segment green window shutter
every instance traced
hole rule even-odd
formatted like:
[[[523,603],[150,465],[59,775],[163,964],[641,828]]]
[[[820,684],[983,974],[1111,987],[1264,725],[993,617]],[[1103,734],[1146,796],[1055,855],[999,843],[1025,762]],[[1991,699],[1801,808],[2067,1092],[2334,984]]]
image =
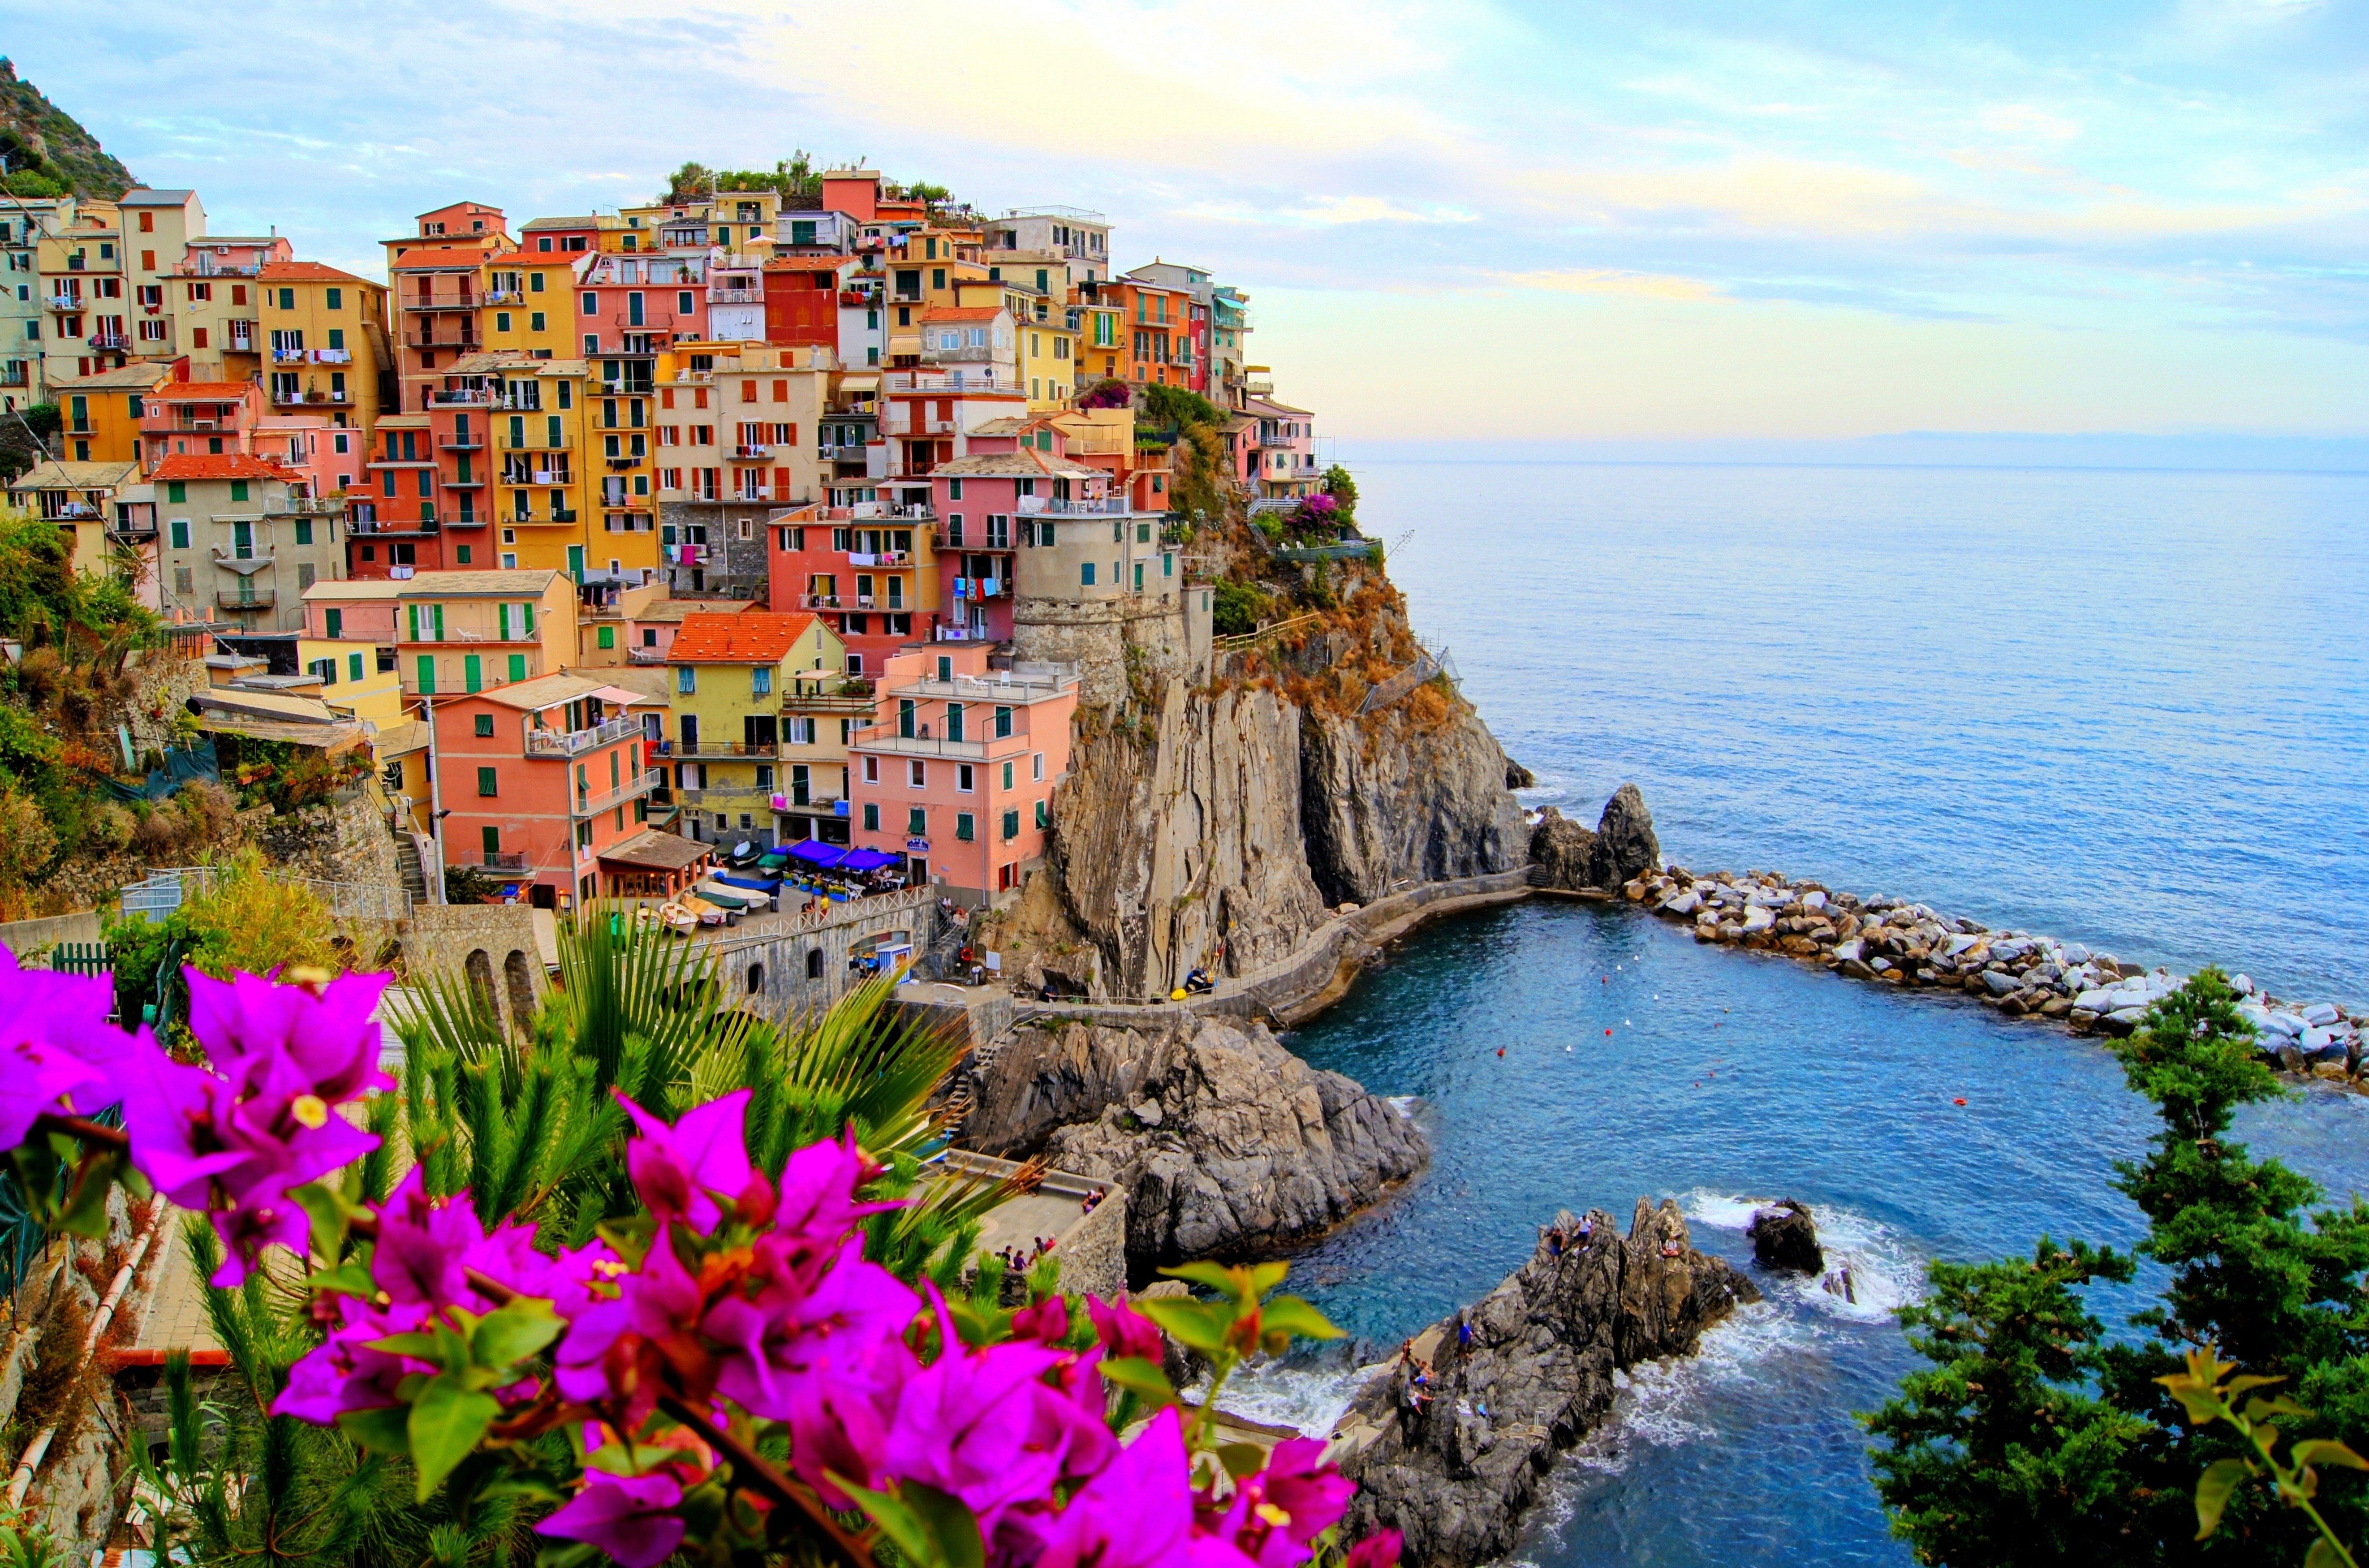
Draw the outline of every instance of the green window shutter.
[[[480,656],[474,654],[464,656],[464,690],[472,693],[482,690],[482,661]]]
[[[493,715],[489,714],[479,714],[475,716],[474,733],[480,738],[491,738],[495,731]]]
[[[1042,829],[1049,827],[1049,804],[1047,800],[1040,799],[1035,805],[1035,816],[1036,828]]]
[[[484,853],[490,863],[491,859],[500,853],[500,830],[498,827],[489,825],[481,829],[481,841]]]
[[[522,618],[521,640],[533,638],[534,635],[534,607],[531,602],[520,605]]]
[[[170,530],[173,547],[177,549],[188,549],[190,544],[189,521],[185,519],[172,520]]]
[[[879,808],[877,803],[866,803],[864,807],[863,826],[866,831],[876,832],[880,828]]]
[[[435,664],[432,656],[422,655],[418,658],[418,689],[420,693],[431,694],[436,691]]]
[[[305,519],[299,519],[294,522],[295,543],[299,545],[310,545],[314,543],[312,521]]]
[[[338,608],[327,608],[325,612],[325,632],[327,638],[334,641],[342,637],[342,610]]]
[[[419,605],[415,602],[406,607],[408,614],[408,640],[420,641],[420,628]]]
[[[967,842],[975,841],[974,814],[967,812],[957,813],[956,837],[957,841]]]
[[[167,485],[167,498],[169,502],[177,504],[187,503],[187,489],[186,483],[181,481],[169,481]]]
[[[441,642],[445,639],[444,606],[440,602],[430,606],[431,610],[434,639]]]
[[[915,807],[909,809],[908,831],[910,836],[919,837],[925,836],[927,831],[926,808]]]
[[[359,681],[364,678],[363,658],[360,653],[354,653],[348,656],[349,681]]]
[[[603,625],[598,628],[598,647],[602,650],[613,649],[615,646],[615,630],[613,626]]]
[[[481,766],[476,770],[477,781],[477,793],[480,796],[491,797],[498,795],[498,775],[496,768],[489,766]]]
[[[1001,766],[1001,787],[1007,792],[1014,788],[1014,764],[1007,760]]]
[[[231,498],[235,502],[245,502],[248,500],[248,481],[242,479],[234,479],[230,484]]]
[[[509,656],[508,664],[508,676],[509,681],[514,682],[526,681],[527,677],[527,657],[523,654],[514,653]]]
[[[1015,809],[1005,811],[1002,820],[1002,837],[1007,841],[1016,839],[1020,830],[1020,813]]]

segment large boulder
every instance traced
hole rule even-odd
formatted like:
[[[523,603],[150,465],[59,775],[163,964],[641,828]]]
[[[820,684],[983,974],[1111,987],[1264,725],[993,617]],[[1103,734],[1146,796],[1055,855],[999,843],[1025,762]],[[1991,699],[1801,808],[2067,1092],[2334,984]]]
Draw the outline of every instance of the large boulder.
[[[1187,1259],[1238,1255],[1310,1239],[1367,1207],[1428,1162],[1428,1146],[1421,1132],[1391,1105],[1344,1075],[1313,1070],[1280,1045],[1264,1025],[1190,1018],[1165,1032],[1072,1024],[1058,1030],[1024,1029],[978,1072],[964,1140],[986,1152],[1010,1156],[1040,1153],[1056,1168],[1112,1181],[1128,1194],[1127,1252],[1135,1273]]]
[[[1764,1268],[1818,1276],[1825,1272],[1825,1260],[1811,1211],[1807,1207],[1789,1197],[1755,1212],[1745,1233],[1753,1244],[1756,1261]]]
[[[1639,1200],[1626,1241],[1609,1213],[1590,1212],[1587,1234],[1566,1210],[1525,1265],[1478,1304],[1422,1332],[1361,1389],[1335,1430],[1333,1454],[1360,1487],[1343,1535],[1353,1539],[1387,1528],[1402,1531],[1406,1564],[1457,1568],[1498,1558],[1514,1547],[1518,1522],[1559,1452],[1596,1426],[1612,1403],[1615,1372],[1641,1362],[1694,1351],[1704,1330],[1759,1295],[1750,1282],[1721,1260],[1694,1251],[1675,1203]]]
[[[1625,783],[1611,795],[1594,831],[1563,817],[1555,807],[1546,807],[1532,834],[1529,852],[1532,864],[1544,874],[1546,887],[1564,891],[1613,893],[1639,874],[1660,868],[1661,852],[1649,812],[1636,785]]]

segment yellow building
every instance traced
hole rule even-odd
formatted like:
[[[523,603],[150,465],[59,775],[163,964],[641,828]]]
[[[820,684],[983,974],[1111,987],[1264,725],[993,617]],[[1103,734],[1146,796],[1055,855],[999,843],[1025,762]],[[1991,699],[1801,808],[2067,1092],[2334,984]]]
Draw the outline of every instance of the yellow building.
[[[63,462],[42,461],[7,485],[9,502],[20,509],[57,523],[70,543],[72,571],[96,573],[110,568],[112,554],[109,532],[119,521],[119,508],[141,478],[137,462]]]
[[[793,793],[814,800],[818,782],[835,782],[845,755],[839,726],[823,727],[795,706],[800,699],[838,688],[845,655],[841,640],[812,614],[753,611],[733,615],[694,613],[685,618],[669,653],[670,713],[661,763],[672,769],[686,836],[704,841],[732,843],[745,840],[767,843],[810,836],[788,821]]]
[[[74,463],[138,462],[141,457],[141,421],[151,410],[151,400],[172,377],[170,366],[150,362],[132,362],[87,375],[63,378],[50,383],[60,418],[60,434],[64,460]]]
[[[1004,271],[1004,275],[967,280],[955,292],[964,308],[1001,307],[1010,317],[1014,330],[1014,372],[1028,396],[1031,412],[1048,412],[1065,406],[1079,389],[1079,329],[1083,313],[1027,282],[1024,278]]]
[[[258,325],[267,367],[265,373],[269,405],[275,413],[322,416],[335,428],[359,429],[364,447],[380,414],[381,373],[390,365],[385,287],[316,262],[272,261],[258,269]]]
[[[123,277],[130,307],[127,323],[131,354],[153,360],[172,360],[190,352],[187,325],[179,321],[174,278],[180,269],[189,247],[206,235],[206,213],[195,191],[188,189],[155,189],[136,186],[117,199],[122,251]]]
[[[319,677],[322,683],[321,696],[326,704],[356,718],[367,720],[383,731],[407,721],[410,716],[394,659],[374,647],[362,647],[349,640],[330,640],[300,635],[296,641],[299,667]]]
[[[483,279],[483,307],[478,315],[484,347],[492,351],[518,350],[541,359],[575,359],[580,355],[570,254],[523,249],[500,252],[486,258]],[[538,238],[531,223],[525,243],[531,247]]]
[[[63,383],[122,365],[131,356],[131,301],[124,269],[119,211],[112,202],[91,200],[78,202],[70,219],[52,231],[44,230],[35,245],[36,288],[43,309],[40,319],[43,385],[54,389]]]

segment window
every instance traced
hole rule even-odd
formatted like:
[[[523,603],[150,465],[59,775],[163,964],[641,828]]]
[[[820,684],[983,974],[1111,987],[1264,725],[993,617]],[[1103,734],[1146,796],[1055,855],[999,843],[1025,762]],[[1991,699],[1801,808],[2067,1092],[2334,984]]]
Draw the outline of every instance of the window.
[[[482,797],[492,797],[498,795],[498,774],[496,767],[482,766],[476,769],[477,784],[477,795]]]
[[[495,733],[495,724],[493,715],[489,714],[480,714],[475,716],[475,736],[481,738],[491,738]]]
[[[314,543],[312,521],[305,519],[299,519],[294,521],[295,544],[299,545],[309,545]]]
[[[612,649],[616,647],[615,636],[616,627],[604,625],[598,628],[598,647],[603,650]]]
[[[999,738],[1009,737],[1013,732],[1013,709],[1007,705],[998,705],[994,711],[994,736]],[[1009,776],[1009,766],[1007,762],[1005,787],[1012,787]]]
[[[1001,828],[1001,838],[1007,841],[1017,839],[1020,830],[1020,812],[1016,809],[1009,809],[1002,814]]]
[[[597,293],[589,291],[582,293],[581,305],[581,313],[588,317],[597,315],[599,300]],[[597,343],[597,338],[588,336],[588,344]]]
[[[878,757],[866,755],[864,759],[864,780],[868,784],[877,784],[879,780]]]
[[[964,793],[975,793],[973,764],[964,763],[957,766],[957,790]]]
[[[1049,802],[1045,799],[1038,799],[1035,804],[1035,825],[1040,830],[1049,828]]]
[[[959,841],[968,842],[975,841],[975,820],[974,814],[967,812],[956,813],[956,839]]]
[[[879,807],[876,803],[866,803],[863,809],[863,825],[865,831],[876,832],[880,831],[880,821]]]
[[[925,764],[918,759],[910,759],[909,762],[909,787],[919,788],[924,787],[926,783]]]
[[[349,654],[347,660],[347,680],[358,681],[364,678],[364,666],[362,655],[359,653]]]
[[[1041,752],[1032,756],[1032,779],[1036,782],[1043,782],[1046,775],[1044,756]]]
[[[169,481],[167,485],[167,499],[170,503],[182,504],[187,502],[187,491],[186,483],[181,481]]]
[[[1082,586],[1091,587],[1095,585],[1096,570],[1096,563],[1087,562],[1082,564]]]
[[[679,693],[687,694],[696,693],[695,670],[689,666],[681,666],[677,669],[677,690]]]
[[[1001,765],[1001,787],[1007,792],[1014,788],[1014,763],[1007,760]]]
[[[926,812],[924,807],[916,807],[909,809],[907,828],[909,835],[915,837],[925,837],[927,831]]]
[[[756,696],[770,695],[773,689],[773,669],[766,666],[753,667],[751,673],[751,695]]]
[[[170,522],[170,534],[172,546],[177,549],[189,549],[190,544],[190,524],[188,519],[175,519]],[[175,488],[180,487],[176,484]]]

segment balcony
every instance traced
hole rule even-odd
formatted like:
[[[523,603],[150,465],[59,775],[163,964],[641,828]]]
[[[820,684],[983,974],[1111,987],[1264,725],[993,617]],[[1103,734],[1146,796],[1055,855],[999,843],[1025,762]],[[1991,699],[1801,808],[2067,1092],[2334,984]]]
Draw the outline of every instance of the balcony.
[[[761,288],[755,289],[725,287],[710,287],[707,298],[711,305],[762,304],[764,297]]]
[[[525,749],[528,755],[571,757],[625,738],[639,738],[643,733],[642,721],[633,716],[620,716],[585,729],[565,733],[540,727],[526,730]]]
[[[501,449],[508,452],[564,452],[573,450],[577,443],[574,435],[564,433],[556,440],[530,441],[505,436],[500,442]]]
[[[868,695],[846,695],[818,693],[805,694],[793,692],[784,697],[780,707],[784,714],[802,715],[872,715],[875,712],[875,699]]]
[[[646,666],[663,665],[667,662],[668,653],[664,649],[635,647],[627,650],[627,660],[629,664]]]
[[[341,498],[291,496],[283,498],[266,498],[263,509],[267,516],[286,515],[304,517],[315,516],[337,516],[345,509],[345,503]]]
[[[875,726],[855,731],[850,744],[853,748],[890,755],[947,758],[980,761],[1025,753],[1031,744],[1024,733],[991,739],[955,740],[927,735],[903,736],[897,733],[894,726]]]
[[[1265,450],[1292,450],[1299,441],[1304,439],[1277,434],[1261,435],[1258,445]]]
[[[391,535],[421,536],[436,534],[441,525],[437,519],[432,516],[423,519],[382,519],[368,517],[351,519],[348,525],[349,532],[357,535]]]
[[[72,312],[84,309],[84,302],[78,294],[56,294],[46,297],[47,307],[53,311]]]
[[[769,462],[772,448],[769,445],[755,444],[738,444],[732,449],[732,460],[742,462]]]
[[[432,406],[490,406],[495,405],[497,395],[486,389],[464,388],[431,391],[429,397]],[[472,345],[439,344],[434,347],[475,347]]]
[[[221,609],[239,613],[264,612],[274,609],[276,602],[276,591],[269,589],[262,589],[247,594],[228,590],[218,590],[216,596],[217,604]]]
[[[1065,499],[1058,498],[1019,497],[1018,510],[1024,514],[1038,514],[1081,516],[1126,516],[1136,510],[1126,497],[1104,497]]]
[[[1052,699],[1077,688],[1074,681],[982,679],[974,677],[957,676],[951,680],[922,679],[891,688],[888,694],[896,697],[960,702],[968,704],[995,704],[1016,707]]]
[[[999,357],[994,349],[988,345],[966,345],[949,349],[923,349],[921,357],[921,362],[926,365],[991,363]]]
[[[679,740],[660,740],[658,747],[660,755],[679,759],[713,759],[759,757],[772,759],[778,749],[772,746],[752,745],[745,741],[705,740],[687,742]]]
[[[472,452],[485,450],[486,442],[483,438],[472,435],[458,435],[453,438],[440,440],[438,443],[440,450],[455,452]]]
[[[449,529],[481,529],[488,526],[492,521],[490,514],[482,514],[465,509],[457,515],[443,520],[443,526]]]
[[[462,476],[445,476],[441,481],[443,487],[449,489],[483,489],[487,482],[483,477],[464,475]]]
[[[212,559],[217,566],[235,570],[244,569],[253,571],[270,566],[274,560],[274,552],[269,545],[249,545],[246,546],[215,544],[212,548]]]
[[[451,338],[441,338],[427,332],[413,331],[401,334],[401,340],[406,347],[424,350],[452,349],[457,351],[473,352],[480,349],[485,346],[473,337]]]
[[[655,786],[658,775],[655,770],[647,770],[619,788],[588,799],[579,795],[572,812],[573,816],[579,818],[597,816],[651,792]]]
[[[125,335],[118,331],[98,330],[91,333],[86,341],[93,350],[116,351],[128,349],[129,342]]]
[[[527,869],[527,855],[522,852],[482,852],[480,863],[486,870],[522,872]]]
[[[304,406],[311,405],[338,406],[349,406],[352,401],[350,393],[343,390],[278,388],[271,393],[271,401],[278,406]]]
[[[415,312],[444,312],[475,310],[486,297],[474,292],[465,292],[458,294],[446,296],[418,295],[399,300],[400,309]]]
[[[513,289],[494,289],[486,292],[482,297],[486,303],[495,305],[524,303],[525,296],[523,291]]]
[[[506,486],[528,487],[534,486],[566,486],[573,483],[571,472],[565,468],[532,468],[506,466],[501,472],[500,480]]]
[[[271,351],[271,358],[274,364],[300,364],[308,362],[308,351],[301,348],[275,348]]]

